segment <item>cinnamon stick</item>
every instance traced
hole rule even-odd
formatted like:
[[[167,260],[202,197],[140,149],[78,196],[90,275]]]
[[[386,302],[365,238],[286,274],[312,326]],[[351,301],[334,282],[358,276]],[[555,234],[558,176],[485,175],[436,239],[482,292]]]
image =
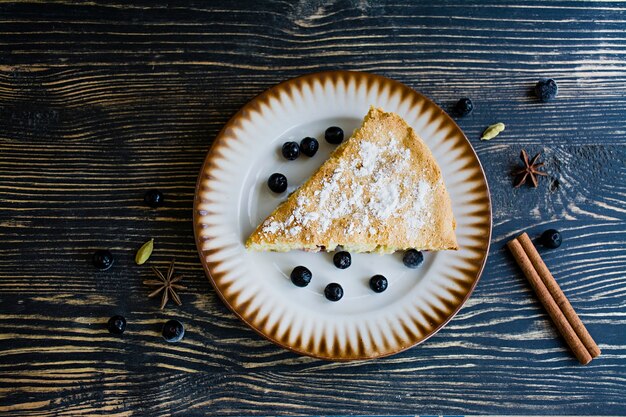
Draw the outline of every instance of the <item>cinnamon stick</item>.
[[[520,243],[516,238],[506,243],[517,262],[535,291],[540,301],[548,313],[557,328],[574,354],[581,364],[586,364],[590,362],[592,358],[586,347],[581,341],[564,315],[559,308],[546,287]]]
[[[556,303],[581,341],[585,346],[592,358],[599,356],[601,351],[589,333],[551,273],[543,261],[534,245],[527,234],[524,233],[517,238],[532,264]]]

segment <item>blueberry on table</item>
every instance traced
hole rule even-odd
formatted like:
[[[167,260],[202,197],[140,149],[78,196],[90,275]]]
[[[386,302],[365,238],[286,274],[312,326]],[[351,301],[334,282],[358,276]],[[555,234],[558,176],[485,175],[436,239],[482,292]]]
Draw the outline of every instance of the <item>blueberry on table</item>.
[[[549,229],[542,233],[540,240],[544,247],[551,248],[551,249],[558,248],[562,242],[562,238],[560,232],[554,229]]]
[[[422,263],[424,258],[422,252],[418,251],[414,249],[409,249],[404,253],[403,257],[403,261],[404,265],[410,268],[414,269],[419,267]]]
[[[305,137],[300,143],[300,151],[305,155],[309,157],[313,157],[319,149],[319,145],[318,141],[314,138],[310,137]]]
[[[341,251],[336,253],[335,253],[333,257],[333,262],[336,267],[340,269],[345,269],[351,266],[351,256],[349,252],[345,251]]]
[[[468,115],[472,112],[474,107],[471,99],[469,98],[462,98],[456,103],[455,110],[458,116],[463,117]]]
[[[297,142],[296,142],[290,141],[292,142],[285,142],[282,147],[282,154],[285,159],[289,160],[293,160],[297,159],[300,153],[300,147]]]
[[[268,182],[268,186],[270,190],[276,193],[281,193],[286,191],[288,185],[287,178],[282,174],[278,173],[274,173],[269,177]]]
[[[558,93],[558,86],[556,82],[552,79],[543,79],[538,81],[535,87],[535,92],[540,101],[545,102],[550,101],[556,97]]]
[[[334,126],[330,126],[332,127],[327,128],[325,132],[325,138],[328,143],[335,144],[339,144],[343,141],[344,137],[344,133],[342,129],[340,127]]]
[[[144,196],[144,203],[150,207],[155,208],[156,208],[163,205],[164,201],[164,197],[163,193],[158,190],[154,189],[146,192]]]
[[[118,335],[124,333],[126,326],[126,319],[120,315],[116,315],[111,317],[108,321],[107,325],[108,331],[112,334]]]
[[[299,287],[306,287],[310,282],[312,278],[312,274],[309,269],[303,266],[298,266],[294,268],[290,275],[291,280],[293,284]]]
[[[114,264],[114,260],[113,256],[111,252],[107,250],[96,250],[92,257],[92,262],[95,267],[103,271],[108,269]]]
[[[326,286],[326,287],[324,291],[324,294],[327,299],[334,302],[338,301],[343,297],[344,293],[343,289],[340,284],[336,283],[331,283]]]
[[[382,275],[373,275],[375,276],[371,277],[369,283],[370,287],[374,292],[379,293],[383,292],[387,289],[388,285],[388,282],[386,278]]]
[[[183,338],[185,331],[183,324],[177,320],[168,320],[164,325],[162,331],[162,335],[164,339],[168,342],[172,343],[180,341]]]

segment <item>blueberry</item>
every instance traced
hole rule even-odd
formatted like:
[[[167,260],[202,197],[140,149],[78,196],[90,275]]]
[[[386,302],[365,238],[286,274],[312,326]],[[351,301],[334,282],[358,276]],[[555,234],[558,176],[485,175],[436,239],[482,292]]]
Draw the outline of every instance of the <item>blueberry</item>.
[[[403,257],[403,261],[404,265],[410,268],[414,269],[419,267],[422,263],[424,258],[422,252],[418,251],[414,249],[409,249],[404,253]]]
[[[180,341],[183,338],[185,331],[183,324],[177,320],[168,320],[164,325],[162,329],[162,335],[165,340],[172,343]]]
[[[338,301],[343,297],[344,293],[343,289],[340,284],[336,283],[332,283],[327,285],[324,291],[325,297],[329,300],[334,302]]]
[[[126,319],[122,316],[116,315],[111,317],[108,321],[107,327],[109,332],[117,335],[121,334],[125,331],[126,327]]]
[[[156,208],[163,205],[164,201],[164,197],[163,194],[158,190],[154,189],[146,192],[144,196],[144,200],[145,204],[149,206],[149,207]]]
[[[341,251],[336,253],[335,253],[333,257],[333,262],[336,267],[340,269],[345,269],[351,266],[351,256],[349,252],[345,251]]]
[[[474,107],[472,102],[471,99],[467,98],[462,98],[456,103],[455,110],[458,116],[463,117],[468,115],[472,112]]]
[[[300,143],[300,149],[303,154],[309,157],[313,157],[319,149],[319,145],[318,141],[314,138],[310,137],[305,137]]]
[[[285,159],[289,160],[293,160],[297,159],[300,153],[300,147],[297,142],[296,142],[290,141],[292,142],[285,142],[282,147],[282,154]]]
[[[554,229],[549,229],[542,233],[540,240],[544,247],[551,248],[551,249],[558,248],[562,242],[562,238],[560,232]]]
[[[545,102],[549,101],[553,99],[557,96],[558,92],[558,86],[556,82],[552,79],[542,79],[538,81],[535,87],[535,92],[540,101]]]
[[[268,185],[271,191],[277,193],[281,193],[286,191],[288,185],[286,177],[282,174],[278,173],[274,173],[269,177],[268,181]]]
[[[306,287],[310,282],[312,278],[312,274],[310,270],[303,266],[298,266],[294,268],[290,275],[291,280],[293,284],[299,287]]]
[[[111,252],[107,250],[96,250],[92,257],[92,262],[95,267],[101,270],[106,270],[110,268],[113,264],[114,260],[113,256]]]
[[[339,144],[343,141],[344,137],[344,133],[342,129],[336,126],[332,126],[325,130],[325,138],[328,143],[335,144]]]
[[[371,289],[376,293],[380,293],[386,290],[388,286],[388,280],[382,275],[374,275],[374,276],[370,278],[369,284]]]

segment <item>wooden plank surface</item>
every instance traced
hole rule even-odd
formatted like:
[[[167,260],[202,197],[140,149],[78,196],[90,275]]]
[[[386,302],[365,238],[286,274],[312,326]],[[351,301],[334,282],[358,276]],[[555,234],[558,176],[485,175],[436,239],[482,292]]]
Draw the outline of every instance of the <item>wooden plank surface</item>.
[[[430,4],[349,0],[331,2],[182,1],[173,3],[73,2],[2,2],[0,8],[0,415],[71,415],[342,414],[626,414],[626,2],[518,1],[473,4],[449,1]],[[368,70],[402,81],[448,108],[462,95],[473,98],[477,110],[459,122],[476,149],[487,174],[492,195],[494,231],[489,261],[476,291],[456,318],[426,343],[385,360],[339,364],[293,355],[258,337],[222,305],[205,278],[196,253],[191,222],[195,180],[211,140],[229,117],[252,97],[276,83],[304,73],[330,69]],[[551,226],[564,232],[563,247],[541,253],[604,353],[587,367],[580,367],[561,341],[503,244],[524,229],[534,236]],[[189,289],[181,294],[184,305],[160,311],[141,282],[150,272],[132,263],[135,249],[152,236],[158,242],[152,263],[163,268],[174,257]],[[511,175],[521,149],[542,153],[549,176],[536,188],[513,189]],[[540,103],[531,95],[535,82],[544,75],[558,80],[560,97],[552,103]],[[177,317],[187,325],[187,336],[179,344],[165,344],[158,333],[162,322]],[[111,248],[117,263],[107,272],[95,272],[88,259],[95,248]],[[143,192],[155,187],[165,192],[168,204],[156,211],[142,204]],[[104,323],[116,312],[128,318],[128,331],[121,337],[109,336]],[[477,140],[484,127],[498,120],[507,124],[505,133],[488,143]]]

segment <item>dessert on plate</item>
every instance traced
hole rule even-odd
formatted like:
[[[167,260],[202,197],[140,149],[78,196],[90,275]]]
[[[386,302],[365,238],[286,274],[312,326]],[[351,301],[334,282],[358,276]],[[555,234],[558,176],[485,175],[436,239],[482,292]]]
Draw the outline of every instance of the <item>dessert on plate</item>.
[[[346,251],[388,253],[411,248],[422,250],[445,250],[458,248],[450,199],[442,178],[441,172],[429,148],[407,123],[398,115],[372,107],[359,127],[348,140],[339,145],[317,171],[270,214],[247,239],[246,248],[259,251],[320,250],[332,251],[339,245]]]

